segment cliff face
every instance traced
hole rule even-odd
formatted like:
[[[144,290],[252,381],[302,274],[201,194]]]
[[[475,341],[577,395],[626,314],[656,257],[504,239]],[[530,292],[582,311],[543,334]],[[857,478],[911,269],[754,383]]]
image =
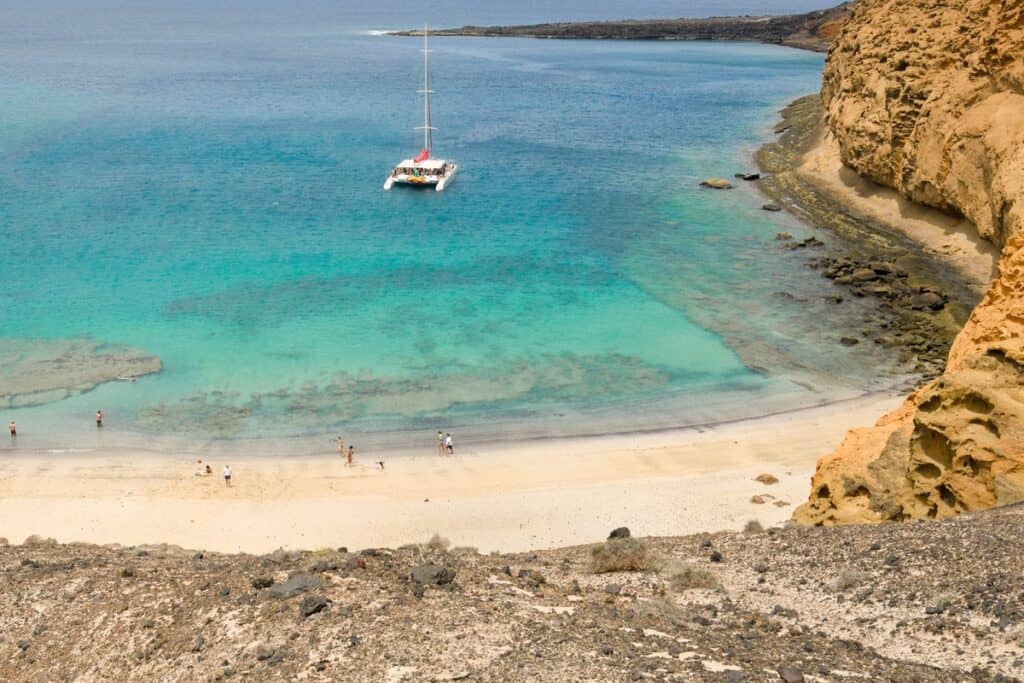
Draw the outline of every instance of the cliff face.
[[[1002,248],[999,273],[952,346],[944,375],[914,392],[900,409],[882,419],[874,428],[852,431],[837,451],[819,461],[809,501],[795,512],[797,522],[820,524],[940,517],[1024,499],[1024,97],[1024,3],[1020,0],[859,0],[828,56],[822,93],[829,128],[839,144],[843,162],[865,178],[897,190],[911,200],[970,218],[980,235]]]

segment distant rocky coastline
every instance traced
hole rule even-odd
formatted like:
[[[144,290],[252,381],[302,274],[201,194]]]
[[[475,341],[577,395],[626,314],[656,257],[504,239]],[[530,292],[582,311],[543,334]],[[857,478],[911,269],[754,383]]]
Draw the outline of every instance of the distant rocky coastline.
[[[822,52],[826,51],[849,12],[850,3],[843,3],[833,8],[794,15],[631,20],[552,23],[512,26],[468,26],[430,31],[433,36],[514,37],[562,39],[616,40],[708,41],[737,41],[770,43]],[[421,30],[399,31],[392,35],[412,36],[423,35]]]

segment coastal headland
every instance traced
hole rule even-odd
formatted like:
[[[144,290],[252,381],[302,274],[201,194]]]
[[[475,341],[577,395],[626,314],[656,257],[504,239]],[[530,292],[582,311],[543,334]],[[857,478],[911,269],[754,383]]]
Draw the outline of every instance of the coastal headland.
[[[457,28],[430,30],[433,36],[548,38],[554,39],[620,40],[743,41],[771,43],[824,52],[836,34],[848,13],[850,3],[843,3],[833,8],[800,14],[755,16],[551,23],[516,26],[466,26]],[[420,29],[392,33],[404,36],[423,35]]]

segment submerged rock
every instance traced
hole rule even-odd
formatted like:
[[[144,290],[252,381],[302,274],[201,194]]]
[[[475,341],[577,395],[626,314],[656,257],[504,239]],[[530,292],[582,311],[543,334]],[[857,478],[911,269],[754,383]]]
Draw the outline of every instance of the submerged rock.
[[[103,383],[161,372],[162,366],[160,359],[132,347],[107,344],[86,338],[49,340],[13,338],[0,340],[0,407],[21,407],[46,404],[90,391]]]
[[[732,189],[733,187],[731,182],[723,178],[709,178],[700,182],[700,186],[713,189]]]

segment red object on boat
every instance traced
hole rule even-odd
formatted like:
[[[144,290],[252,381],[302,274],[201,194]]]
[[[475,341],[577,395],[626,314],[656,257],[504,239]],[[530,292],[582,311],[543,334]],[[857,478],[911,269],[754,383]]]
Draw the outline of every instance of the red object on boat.
[[[430,155],[430,151],[428,149],[424,149],[415,157],[414,162],[418,163],[424,161],[428,159]]]

